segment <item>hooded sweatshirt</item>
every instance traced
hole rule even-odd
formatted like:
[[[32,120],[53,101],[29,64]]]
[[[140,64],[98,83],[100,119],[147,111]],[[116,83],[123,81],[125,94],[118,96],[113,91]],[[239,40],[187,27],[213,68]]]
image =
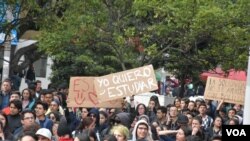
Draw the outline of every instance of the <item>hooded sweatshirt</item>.
[[[122,113],[118,113],[116,116],[120,119],[122,125],[126,126],[126,127],[130,128],[130,120],[131,122],[130,118],[130,114],[125,112],[120,112]]]
[[[152,136],[151,129],[147,122],[144,120],[139,120],[136,124],[132,133],[132,141],[137,141],[138,140],[137,137],[136,132],[139,125],[143,124],[147,126],[148,128],[148,133],[144,139],[142,140],[149,141],[153,141]]]

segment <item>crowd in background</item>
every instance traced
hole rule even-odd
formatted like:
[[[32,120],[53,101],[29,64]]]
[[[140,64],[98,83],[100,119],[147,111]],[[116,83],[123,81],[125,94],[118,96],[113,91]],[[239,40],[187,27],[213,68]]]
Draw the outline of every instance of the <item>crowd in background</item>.
[[[65,83],[54,88],[50,86],[46,89],[41,88],[41,81],[37,81],[29,82],[28,87],[20,91],[12,90],[12,83],[10,79],[6,79],[1,83],[0,102],[0,140],[13,141],[75,141],[126,141],[130,140],[135,141],[151,141],[155,140],[166,141],[220,141],[222,134],[222,124],[235,125],[242,124],[243,108],[240,104],[231,104],[220,101],[216,101],[206,100],[199,98],[194,101],[189,99],[190,96],[201,95],[204,93],[204,88],[196,91],[194,91],[191,83],[187,83],[185,91],[185,95],[182,99],[176,95],[179,85],[172,82],[164,86],[166,96],[176,96],[174,103],[166,105],[160,105],[159,100],[157,96],[151,96],[147,106],[135,100],[133,96],[128,99],[124,98],[123,107],[119,108],[98,108],[90,107],[86,108],[82,107],[67,107],[68,86]]]

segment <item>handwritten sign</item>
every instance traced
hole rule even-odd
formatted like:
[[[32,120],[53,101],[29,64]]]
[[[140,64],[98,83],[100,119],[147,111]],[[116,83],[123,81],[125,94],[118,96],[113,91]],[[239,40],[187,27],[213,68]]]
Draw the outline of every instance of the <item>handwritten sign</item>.
[[[95,87],[97,94],[98,99],[102,101],[107,101],[125,97],[146,92],[147,92],[158,89],[157,81],[156,80],[154,71],[152,65],[147,65],[149,66],[146,66],[121,72],[108,75],[100,77],[96,77],[95,80]]]
[[[69,93],[68,98],[67,102],[68,100],[67,106],[70,107],[108,107],[121,108],[122,106],[122,99],[118,99],[111,101],[103,102],[99,102],[97,98],[97,96],[94,89],[94,81],[95,77],[71,77],[70,80]]]
[[[244,105],[245,92],[246,86],[246,82],[244,81],[233,80],[222,78],[210,77],[209,76],[206,85],[206,87],[204,97],[205,99],[216,100],[223,100],[226,102],[231,103]]]

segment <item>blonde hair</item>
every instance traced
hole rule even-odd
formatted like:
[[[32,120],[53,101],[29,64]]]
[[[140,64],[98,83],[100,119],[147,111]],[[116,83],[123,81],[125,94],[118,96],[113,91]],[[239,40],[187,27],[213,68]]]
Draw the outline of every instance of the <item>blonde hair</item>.
[[[129,139],[129,131],[127,127],[123,125],[118,125],[114,126],[111,130],[111,134],[114,134],[115,131],[117,131],[122,134],[125,138],[125,139]]]

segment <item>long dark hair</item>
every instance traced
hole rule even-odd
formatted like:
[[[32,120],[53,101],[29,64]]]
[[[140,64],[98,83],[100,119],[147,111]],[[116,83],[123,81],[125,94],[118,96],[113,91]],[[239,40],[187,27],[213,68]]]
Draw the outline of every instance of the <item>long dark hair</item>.
[[[6,130],[8,130],[7,125],[8,125],[8,120],[7,117],[5,113],[3,113],[2,111],[0,111],[0,115],[3,116],[5,119],[6,120],[6,123],[5,126],[3,125],[4,127],[3,127],[3,131],[5,132]],[[3,123],[2,124],[3,124]]]
[[[94,120],[90,117],[87,117],[83,118],[80,124],[77,129],[80,133],[81,132],[85,129],[87,129],[88,126],[91,125],[91,122],[92,124]]]
[[[138,109],[139,111],[139,106],[142,105],[144,107],[145,111],[144,115],[145,114],[147,114],[147,109],[145,105],[146,104],[140,103],[139,103],[136,108],[136,112],[135,110],[136,116],[139,116]]]
[[[26,89],[29,93],[29,101],[32,101],[33,100],[33,96],[31,90],[27,88],[23,89],[21,94],[22,98],[23,101],[23,94]]]

